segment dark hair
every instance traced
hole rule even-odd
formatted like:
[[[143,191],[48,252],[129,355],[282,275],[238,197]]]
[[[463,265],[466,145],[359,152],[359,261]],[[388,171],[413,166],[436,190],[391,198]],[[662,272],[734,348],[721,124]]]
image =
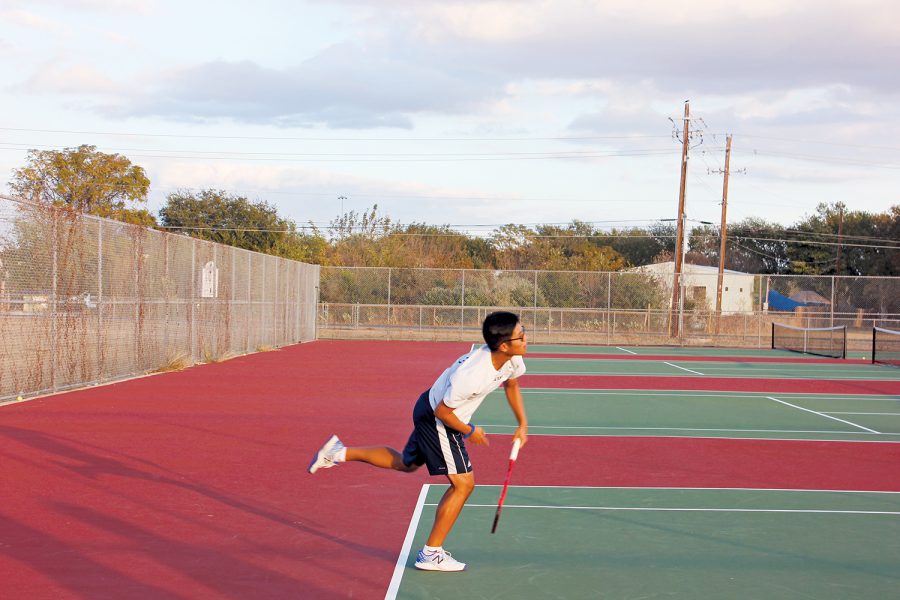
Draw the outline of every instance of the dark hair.
[[[482,329],[483,337],[490,350],[493,352],[497,350],[502,342],[510,337],[519,321],[519,317],[513,313],[500,311],[489,314],[484,320]]]

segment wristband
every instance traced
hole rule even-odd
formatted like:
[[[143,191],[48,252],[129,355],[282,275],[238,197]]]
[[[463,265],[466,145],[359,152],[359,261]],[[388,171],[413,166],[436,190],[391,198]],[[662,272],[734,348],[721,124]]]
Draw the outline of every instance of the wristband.
[[[471,430],[466,434],[463,435],[463,439],[467,439],[474,433],[476,428],[475,425],[470,423]]]

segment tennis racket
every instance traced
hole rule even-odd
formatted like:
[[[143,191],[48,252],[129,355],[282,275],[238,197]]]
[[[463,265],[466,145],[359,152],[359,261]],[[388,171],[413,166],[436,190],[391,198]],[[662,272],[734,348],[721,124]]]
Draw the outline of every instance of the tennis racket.
[[[499,498],[498,505],[491,531],[492,535],[496,532],[502,509],[508,489],[511,477],[513,467],[517,458],[520,447],[520,439],[516,438],[513,443],[512,449],[510,454],[508,470],[504,484]]]

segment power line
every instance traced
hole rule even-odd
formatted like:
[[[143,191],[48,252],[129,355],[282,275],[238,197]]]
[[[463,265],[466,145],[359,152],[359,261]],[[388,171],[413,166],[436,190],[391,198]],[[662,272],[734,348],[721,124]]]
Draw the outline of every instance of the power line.
[[[895,150],[900,151],[900,147],[885,146],[861,144],[856,144],[837,142],[809,140],[804,139],[780,137],[756,135],[750,134],[733,134],[743,138],[762,139],[780,141],[794,142],[809,145],[824,145],[870,149],[877,150]]]
[[[777,152],[754,149],[753,153],[765,156],[785,158],[791,158],[809,161],[842,164],[890,169],[900,169],[900,164],[890,163],[884,163],[839,157],[833,157],[795,153],[781,152]]]
[[[201,160],[225,160],[281,162],[432,162],[526,160],[558,160],[625,157],[660,156],[675,153],[670,149],[645,149],[629,151],[588,151],[521,153],[467,153],[425,154],[421,153],[397,154],[358,154],[338,153],[332,154],[248,153],[205,151],[171,151],[184,154],[173,154],[147,149],[120,149],[110,148],[115,152],[154,152],[154,154],[129,154],[134,158],[155,158]],[[10,144],[2,144],[0,150],[22,150],[23,148],[10,147]],[[45,145],[38,147],[53,148]],[[20,146],[30,146],[25,143]]]
[[[772,242],[790,244],[806,244],[811,245],[834,246],[840,245],[846,247],[881,249],[900,250],[900,246],[875,245],[865,244],[852,244],[833,242],[828,242],[809,240],[775,239],[769,238],[761,238],[737,235],[732,237],[739,239],[762,242]]]
[[[39,133],[144,137],[193,139],[283,141],[381,141],[420,142],[464,141],[558,141],[601,140],[617,140],[663,138],[669,139],[669,135],[590,136],[566,136],[532,137],[527,136],[511,137],[365,137],[352,138],[291,136],[231,136],[188,134],[150,133],[60,130],[20,128],[0,127],[0,131],[9,131]]]

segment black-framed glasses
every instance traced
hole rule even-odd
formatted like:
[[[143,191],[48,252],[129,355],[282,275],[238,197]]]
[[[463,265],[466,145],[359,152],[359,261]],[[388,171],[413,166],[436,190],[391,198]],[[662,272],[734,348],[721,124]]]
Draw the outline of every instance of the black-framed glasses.
[[[498,343],[506,343],[515,341],[519,340],[523,340],[526,336],[526,330],[524,326],[522,328],[522,335],[519,337],[511,338],[503,340],[502,340]]]

